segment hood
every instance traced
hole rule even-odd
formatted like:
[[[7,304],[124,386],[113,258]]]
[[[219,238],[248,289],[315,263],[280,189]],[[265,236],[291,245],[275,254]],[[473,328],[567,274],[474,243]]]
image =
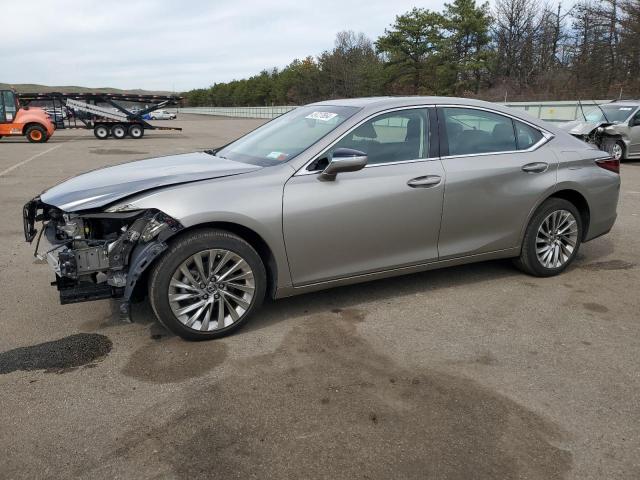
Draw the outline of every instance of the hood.
[[[560,128],[573,135],[587,135],[600,126],[609,125],[605,122],[588,122],[581,120],[573,120],[575,121],[566,122],[559,126]]]
[[[225,159],[202,152],[152,158],[94,170],[69,179],[45,191],[40,197],[42,202],[59,208],[64,211],[77,211],[103,207],[120,199],[155,188],[196,181],[211,179],[244,173],[260,169],[261,167]]]

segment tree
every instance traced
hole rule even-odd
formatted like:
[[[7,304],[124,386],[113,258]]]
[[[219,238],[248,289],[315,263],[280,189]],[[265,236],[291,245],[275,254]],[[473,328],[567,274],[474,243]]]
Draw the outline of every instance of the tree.
[[[442,27],[446,33],[443,42],[443,49],[440,53],[442,59],[440,72],[448,72],[446,80],[448,85],[442,90],[453,93],[460,94],[466,91],[472,91],[477,94],[483,81],[487,79],[492,53],[490,47],[490,38],[489,31],[491,20],[488,3],[477,5],[475,0],[456,0],[451,4],[445,4],[445,9],[442,15]]]
[[[343,31],[336,34],[335,46],[333,50],[323,52],[318,61],[321,72],[322,83],[321,90],[322,96],[326,98],[346,98],[366,95],[375,95],[381,93],[382,87],[382,62],[376,53],[372,41],[362,33],[356,34],[352,31]]]
[[[388,67],[391,71],[390,77],[391,81],[410,82],[412,93],[416,94],[430,90],[431,83],[427,79],[434,80],[433,70],[428,67],[434,67],[437,63],[436,59],[442,47],[443,35],[442,27],[445,19],[439,14],[425,9],[413,8],[410,12],[397,16],[395,22],[390,29],[386,29],[384,35],[377,40],[375,44],[378,51],[384,55]]]

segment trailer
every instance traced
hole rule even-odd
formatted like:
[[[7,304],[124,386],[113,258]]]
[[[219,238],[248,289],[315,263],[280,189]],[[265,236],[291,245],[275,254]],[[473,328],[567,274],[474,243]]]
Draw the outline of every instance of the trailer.
[[[17,93],[21,105],[26,106],[32,105],[43,108],[48,114],[57,129],[92,129],[96,138],[104,140],[110,137],[122,139],[128,136],[135,139],[143,138],[145,130],[168,130],[181,131],[181,128],[152,125],[145,118],[149,113],[168,106],[179,105],[182,97],[176,96],[98,93],[72,93],[49,92],[45,93]]]

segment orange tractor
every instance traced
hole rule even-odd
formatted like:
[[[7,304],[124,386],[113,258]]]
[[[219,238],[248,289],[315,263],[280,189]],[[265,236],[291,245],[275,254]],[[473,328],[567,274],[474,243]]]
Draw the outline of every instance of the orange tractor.
[[[47,142],[54,133],[55,127],[49,116],[42,108],[32,107],[21,107],[15,92],[11,90],[0,90],[0,139],[4,136],[26,136],[29,142],[36,143]]]

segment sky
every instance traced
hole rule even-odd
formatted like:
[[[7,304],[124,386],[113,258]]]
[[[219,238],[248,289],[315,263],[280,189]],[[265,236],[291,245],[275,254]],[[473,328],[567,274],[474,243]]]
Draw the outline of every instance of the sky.
[[[417,7],[441,10],[445,0],[314,0],[285,0],[271,1],[249,0],[155,0],[39,0],[19,1],[1,0],[3,22],[0,46],[0,83],[31,83],[61,86],[66,85],[173,91],[183,91],[250,76],[266,68],[284,67],[294,59],[318,54],[333,47],[336,33],[343,30],[363,32],[373,40],[384,32],[397,15]]]

